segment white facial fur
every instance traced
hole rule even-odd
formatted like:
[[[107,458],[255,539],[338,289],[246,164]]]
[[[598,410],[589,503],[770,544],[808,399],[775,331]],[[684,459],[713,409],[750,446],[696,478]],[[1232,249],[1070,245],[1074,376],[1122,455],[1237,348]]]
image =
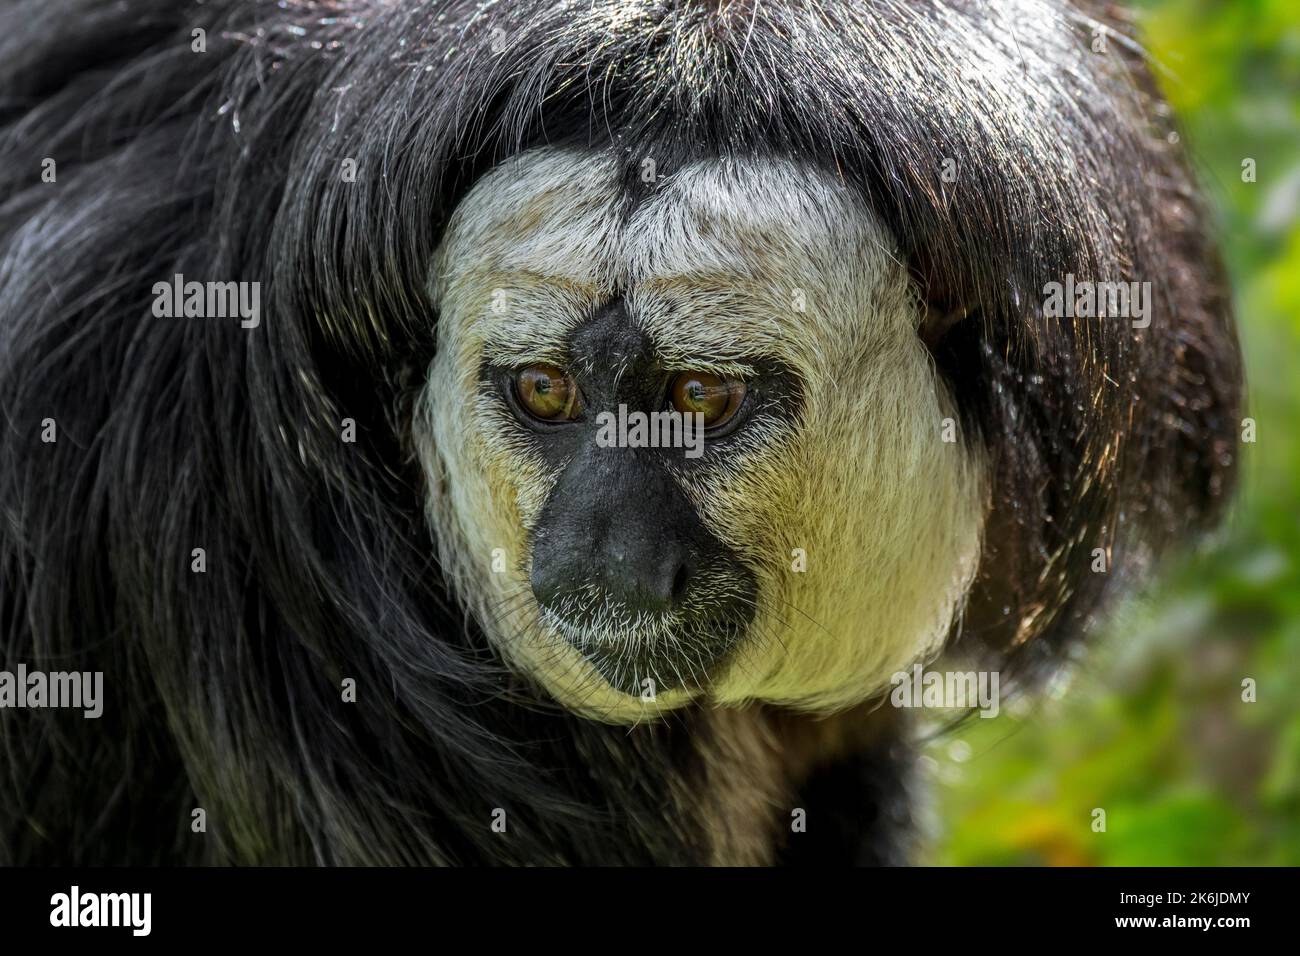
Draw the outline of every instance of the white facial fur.
[[[815,169],[773,160],[714,160],[676,170],[626,219],[614,158],[598,153],[539,149],[514,158],[481,178],[453,214],[435,264],[433,293],[439,310],[438,349],[413,428],[429,483],[428,511],[444,571],[506,659],[539,681],[565,706],[600,719],[630,723],[698,698],[725,707],[760,700],[823,713],[843,709],[883,689],[893,673],[936,654],[962,604],[976,566],[985,504],[985,465],[960,442],[943,442],[944,419],[956,419],[955,406],[916,333],[923,307],[882,226],[856,193]],[[758,417],[743,425],[746,435],[707,471],[673,473],[707,527],[751,568],[759,581],[755,621],[733,659],[700,691],[667,690],[649,702],[617,692],[541,617],[531,594],[528,534],[557,476],[532,450],[514,416],[478,380],[485,358],[506,366],[544,361],[564,365],[564,337],[618,293],[668,366],[744,376],[747,356],[780,360],[799,377],[803,399],[793,424]],[[795,548],[806,554],[806,571],[794,571]]]

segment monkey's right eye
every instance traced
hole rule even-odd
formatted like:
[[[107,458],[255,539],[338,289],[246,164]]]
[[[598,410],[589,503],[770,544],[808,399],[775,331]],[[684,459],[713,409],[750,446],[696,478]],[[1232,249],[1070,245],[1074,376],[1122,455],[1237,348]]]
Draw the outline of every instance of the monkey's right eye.
[[[520,370],[515,374],[514,383],[515,393],[520,404],[530,415],[545,421],[563,421],[575,419],[580,411],[578,387],[572,377],[557,367],[546,363],[536,363]]]

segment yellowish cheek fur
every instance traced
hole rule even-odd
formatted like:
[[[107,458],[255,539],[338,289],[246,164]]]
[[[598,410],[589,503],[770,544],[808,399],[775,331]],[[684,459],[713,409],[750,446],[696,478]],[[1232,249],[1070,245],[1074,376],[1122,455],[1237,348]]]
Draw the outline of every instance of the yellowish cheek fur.
[[[767,667],[757,695],[820,711],[847,706],[880,689],[892,673],[937,650],[974,571],[981,526],[979,477],[964,459],[965,450],[939,441],[942,410],[937,403],[930,409],[910,409],[910,418],[896,418],[898,435],[856,432],[850,427],[827,425],[822,446],[840,451],[834,459],[819,461],[798,513],[805,533],[806,571],[786,573],[771,585],[789,606],[781,609],[790,625],[784,648],[768,642]],[[814,453],[806,448],[801,460]]]
[[[942,387],[936,384],[922,348],[908,343],[873,356],[872,369],[855,370],[807,395],[800,425],[773,446],[737,464],[726,481],[695,499],[708,525],[748,561],[760,578],[759,605],[752,636],[711,696],[728,705],[756,698],[824,712],[850,706],[880,689],[892,673],[937,650],[969,584],[979,550],[983,493],[981,469],[961,444],[942,442],[943,420],[954,414]],[[858,403],[873,410],[865,421]]]

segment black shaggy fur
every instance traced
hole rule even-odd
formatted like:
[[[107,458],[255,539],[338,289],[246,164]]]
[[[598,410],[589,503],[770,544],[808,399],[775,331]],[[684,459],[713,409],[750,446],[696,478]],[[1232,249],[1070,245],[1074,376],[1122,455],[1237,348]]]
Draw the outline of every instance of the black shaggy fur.
[[[438,575],[408,436],[409,406],[434,349],[429,267],[446,218],[476,177],[507,155],[546,141],[615,149],[633,184],[647,156],[664,176],[688,158],[765,153],[818,162],[861,189],[892,229],[932,302],[971,310],[933,349],[959,398],[968,442],[989,448],[996,477],[984,562],[956,641],[1027,675],[1083,634],[1115,584],[1176,537],[1212,523],[1231,488],[1242,373],[1219,262],[1150,73],[1114,10],[1060,0],[558,2],[526,0],[383,3],[364,0],[9,0],[0,10],[0,643],[4,667],[104,671],[106,711],[98,722],[61,710],[0,711],[0,862],[689,863],[710,859],[708,831],[679,793],[701,784],[709,714],[696,710],[630,733],[566,715],[523,679],[508,675]],[[910,818],[903,747],[890,741],[799,784],[790,801],[836,829],[836,839],[790,846],[788,859],[896,862]],[[1065,277],[1153,282],[1153,323],[1042,318],[1042,286]],[[179,272],[189,278],[262,282],[262,323],[153,317],[151,286]],[[1092,548],[1109,547],[1116,574],[1090,574]],[[191,833],[191,808],[207,810],[208,834]],[[357,679],[358,703],[340,703],[340,681]],[[508,811],[507,834],[490,829],[493,808]],[[207,549],[207,573],[190,572],[195,547]],[[338,438],[346,417],[357,421],[357,444]],[[57,182],[41,182],[44,158],[57,160]],[[193,29],[206,30],[207,53],[191,51]],[[57,422],[57,442],[41,442],[42,420]],[[941,180],[945,159],[956,160],[956,183]],[[345,158],[356,160],[355,183],[339,174]],[[1107,51],[1091,49],[1104,23]]]

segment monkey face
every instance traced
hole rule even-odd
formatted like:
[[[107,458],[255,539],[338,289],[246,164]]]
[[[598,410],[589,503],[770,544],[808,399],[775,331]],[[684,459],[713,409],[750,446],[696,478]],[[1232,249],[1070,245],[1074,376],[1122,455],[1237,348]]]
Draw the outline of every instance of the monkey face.
[[[891,674],[941,646],[974,573],[985,506],[983,456],[958,438],[953,403],[917,334],[922,307],[890,238],[858,196],[825,173],[783,162],[720,160],[686,166],[638,197],[625,191],[612,155],[546,149],[527,152],[485,175],[455,210],[436,260],[432,293],[439,310],[438,348],[420,402],[414,433],[429,481],[428,513],[449,579],[502,653],[569,707],[610,721],[636,720],[701,696],[727,706],[759,699],[822,712],[849,706],[880,690]]]
[[[711,667],[726,657],[754,617],[756,576],[739,555],[707,525],[685,490],[690,483],[708,480],[702,461],[704,443],[726,442],[756,410],[772,410],[786,390],[777,375],[747,380],[667,367],[649,334],[632,321],[626,302],[614,297],[563,338],[564,368],[542,363],[517,369],[488,360],[481,376],[482,389],[496,391],[526,432],[525,440],[554,481],[529,529],[530,587],[544,624],[566,639],[612,687],[630,694],[697,686]],[[640,437],[619,422],[643,422]]]

